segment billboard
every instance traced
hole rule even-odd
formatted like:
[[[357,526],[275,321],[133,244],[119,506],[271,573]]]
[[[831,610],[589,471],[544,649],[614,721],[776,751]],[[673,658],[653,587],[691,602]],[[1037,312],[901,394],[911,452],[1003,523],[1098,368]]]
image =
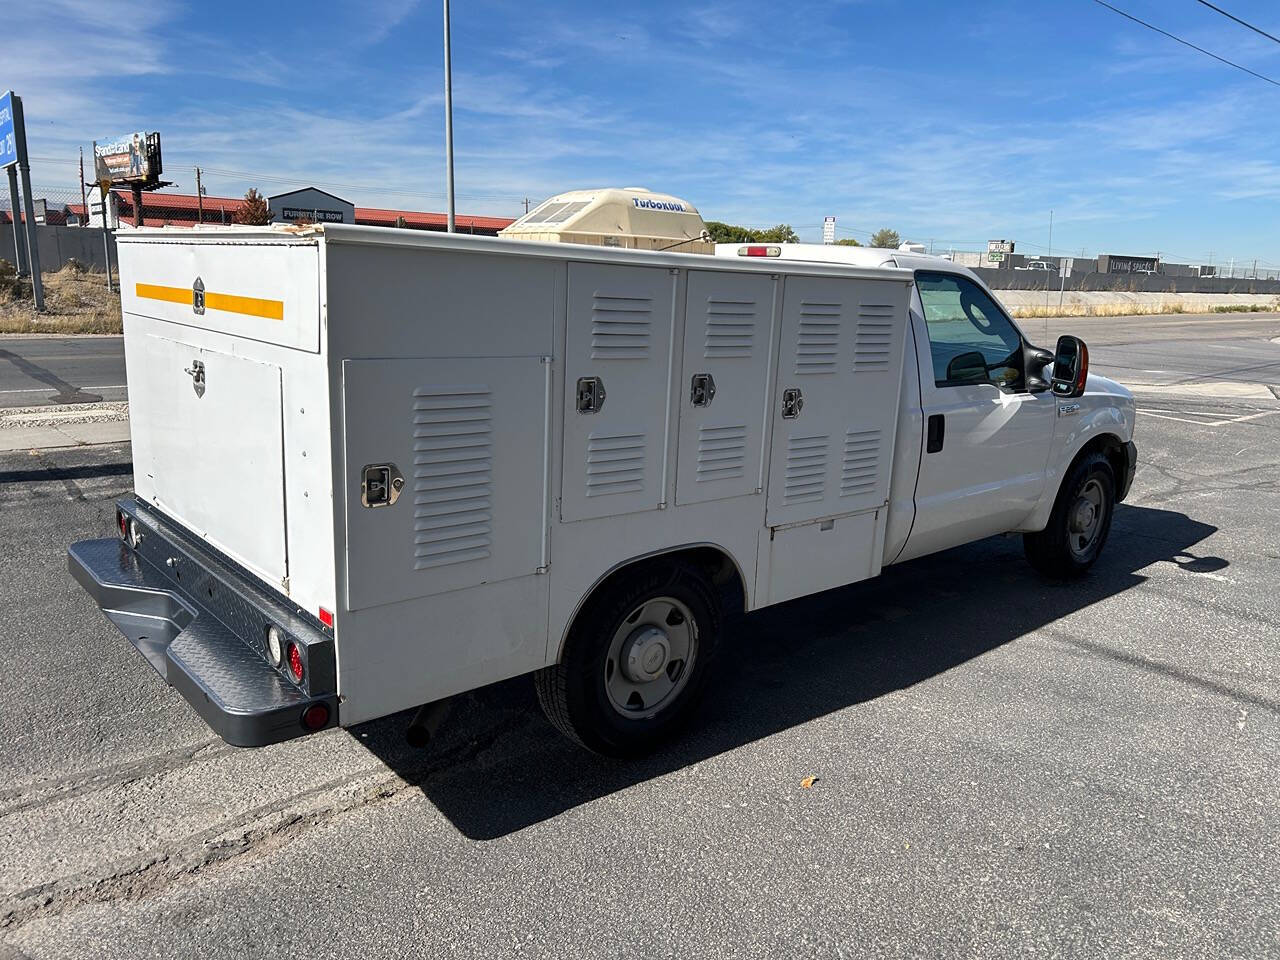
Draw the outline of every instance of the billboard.
[[[1010,255],[1014,250],[1014,242],[1010,241],[987,241],[987,260],[993,264],[1001,264],[1005,261],[1005,257]]]
[[[13,95],[11,91],[5,93],[0,99],[0,169],[8,168],[17,162],[17,142]]]
[[[160,138],[158,133],[135,132],[108,141],[94,142],[95,178],[99,183],[105,180],[115,183],[153,182],[158,180],[162,171],[161,166]]]
[[[1099,260],[1099,272],[1113,274],[1154,274],[1159,273],[1159,258],[1147,256],[1106,255],[1100,255]]]

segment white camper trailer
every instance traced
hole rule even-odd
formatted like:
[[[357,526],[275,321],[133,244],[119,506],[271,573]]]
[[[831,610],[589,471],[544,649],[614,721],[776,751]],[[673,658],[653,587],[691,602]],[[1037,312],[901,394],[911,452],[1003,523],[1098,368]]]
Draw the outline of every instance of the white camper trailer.
[[[1030,345],[970,273],[943,261],[877,251],[875,264],[817,263],[759,245],[717,258],[327,224],[311,228],[141,229],[119,239],[136,494],[117,506],[118,536],[72,544],[69,567],[122,633],[228,742],[252,746],[388,714],[519,674],[534,673],[546,713],[563,731],[601,753],[634,754],[664,739],[686,718],[708,681],[727,603],[746,611],[876,576],[886,564],[998,532],[1027,531],[1029,557],[1045,571],[1078,574],[1095,560],[1134,471],[1133,401],[1122,387],[1088,374],[1083,344],[1064,337],[1049,384],[1051,355]]]

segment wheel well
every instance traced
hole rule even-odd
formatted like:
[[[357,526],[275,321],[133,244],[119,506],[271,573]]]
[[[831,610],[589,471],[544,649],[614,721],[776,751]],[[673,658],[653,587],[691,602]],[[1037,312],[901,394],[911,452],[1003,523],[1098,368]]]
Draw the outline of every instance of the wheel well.
[[[700,544],[674,548],[660,553],[647,555],[622,562],[598,580],[582,598],[565,627],[561,642],[561,649],[570,628],[588,599],[601,589],[648,566],[676,562],[684,562],[701,570],[712,585],[720,602],[722,614],[726,619],[745,612],[747,599],[745,580],[739,566],[729,553],[719,546],[708,544]]]
[[[1107,459],[1112,469],[1117,486],[1117,493],[1127,468],[1127,459],[1123,443],[1116,435],[1109,433],[1104,433],[1090,439],[1081,449],[1073,460],[1071,466],[1072,467],[1087,455],[1094,453],[1102,453]]]

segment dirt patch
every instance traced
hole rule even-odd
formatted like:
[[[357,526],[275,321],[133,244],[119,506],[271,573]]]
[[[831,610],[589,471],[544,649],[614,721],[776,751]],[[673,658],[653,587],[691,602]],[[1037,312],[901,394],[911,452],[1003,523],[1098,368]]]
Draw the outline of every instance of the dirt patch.
[[[119,334],[122,330],[120,298],[118,292],[108,292],[105,274],[88,270],[73,260],[55,273],[42,273],[46,308],[45,313],[36,313],[33,303],[30,278],[18,278],[11,263],[0,259],[0,333]]]

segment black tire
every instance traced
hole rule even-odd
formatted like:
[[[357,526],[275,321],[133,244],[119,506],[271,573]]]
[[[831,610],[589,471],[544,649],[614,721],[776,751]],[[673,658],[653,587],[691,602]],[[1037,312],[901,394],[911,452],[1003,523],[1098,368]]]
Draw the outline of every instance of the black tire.
[[[1084,575],[1097,559],[1106,543],[1114,514],[1116,485],[1113,468],[1104,453],[1095,452],[1080,458],[1070,469],[1060,489],[1047,525],[1042,532],[1024,534],[1025,555],[1032,566],[1046,576],[1069,579]],[[1086,545],[1083,536],[1073,525],[1073,513],[1083,501],[1099,493],[1102,507],[1096,530]]]
[[[605,583],[590,597],[576,617],[566,639],[561,662],[534,674],[539,701],[550,722],[567,736],[593,752],[616,757],[632,757],[646,754],[671,738],[686,723],[703,694],[722,631],[722,616],[714,589],[700,569],[679,561],[647,563]],[[621,666],[610,655],[610,647],[629,619],[649,603],[661,603],[664,598],[674,599],[688,614],[688,635],[695,638],[684,668],[688,671],[671,690],[668,699],[648,713],[642,706],[631,715],[615,704],[608,681]]]

